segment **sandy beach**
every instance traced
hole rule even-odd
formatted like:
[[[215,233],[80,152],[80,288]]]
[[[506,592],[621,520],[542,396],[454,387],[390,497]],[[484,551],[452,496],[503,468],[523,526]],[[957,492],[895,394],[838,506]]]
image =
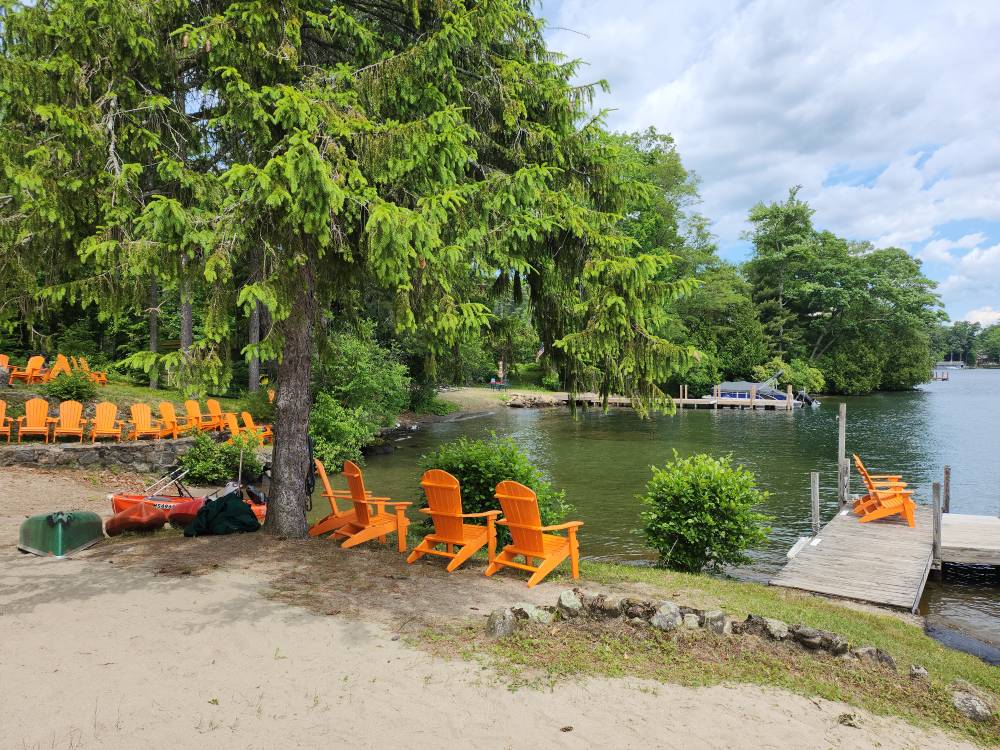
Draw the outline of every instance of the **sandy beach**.
[[[543,584],[529,592],[515,576],[486,580],[476,568],[448,577],[434,561],[408,568],[396,554],[382,549],[343,551],[323,541],[282,544],[262,537],[188,540],[179,537],[107,544],[71,560],[57,561],[22,555],[15,550],[17,525],[26,513],[70,506],[104,511],[104,489],[82,476],[0,470],[0,485],[17,490],[0,504],[0,696],[5,712],[0,744],[4,748],[116,748],[437,747],[458,741],[472,747],[603,748],[972,748],[970,744],[838,703],[753,686],[727,685],[698,689],[638,680],[573,679],[546,690],[513,689],[480,663],[440,658],[412,645],[426,619],[483,615],[499,602],[552,600],[564,584]],[[301,583],[328,577],[326,608],[297,604]],[[374,582],[365,565],[386,558],[392,566]],[[839,722],[845,712],[858,716],[857,728]]]

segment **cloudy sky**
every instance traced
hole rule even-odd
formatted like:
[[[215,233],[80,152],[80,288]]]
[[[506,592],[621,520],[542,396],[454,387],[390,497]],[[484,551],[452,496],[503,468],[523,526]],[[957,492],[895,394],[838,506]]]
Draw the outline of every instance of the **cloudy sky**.
[[[613,88],[596,106],[614,109],[608,120],[614,129],[635,130],[651,125],[673,134],[686,165],[702,177],[703,213],[712,220],[723,256],[736,261],[746,257],[747,245],[739,240],[748,208],[756,202],[782,200],[790,186],[802,185],[802,197],[815,208],[815,225],[851,238],[902,247],[923,260],[926,273],[937,281],[951,318],[1000,323],[1000,57],[1000,2],[992,0],[937,2],[817,2],[810,0],[659,0],[541,0],[551,48],[587,62],[580,80],[606,79]]]

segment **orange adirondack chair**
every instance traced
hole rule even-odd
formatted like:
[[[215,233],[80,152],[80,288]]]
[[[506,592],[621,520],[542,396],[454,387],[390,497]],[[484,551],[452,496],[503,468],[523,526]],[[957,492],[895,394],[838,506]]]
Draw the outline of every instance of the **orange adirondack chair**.
[[[4,354],[0,354],[0,369],[9,369],[9,355]]]
[[[130,409],[132,418],[129,423],[131,427],[127,437],[130,439],[141,439],[144,437],[150,437],[154,439],[159,439],[163,431],[163,425],[161,421],[153,418],[150,406],[144,403],[134,403]]]
[[[409,523],[404,509],[413,503],[407,502],[396,502],[386,497],[375,497],[366,491],[361,470],[352,461],[345,461],[343,473],[347,480],[356,518],[340,527],[332,530],[331,539],[343,538],[342,548],[350,548],[376,538],[384,543],[387,535],[393,533],[397,534],[398,550],[403,553],[407,548],[406,531]],[[393,506],[393,512],[389,513],[385,510],[388,505]],[[375,513],[371,512],[370,506],[375,506]]]
[[[69,374],[71,371],[70,364],[67,358],[61,354],[57,354],[54,365],[41,376],[42,382],[50,382],[62,373]]]
[[[206,404],[210,418],[217,423],[216,431],[222,431],[226,424],[225,414],[230,414],[222,411],[220,403],[215,399],[207,399]]]
[[[328,501],[331,507],[331,513],[311,526],[309,530],[309,536],[318,536],[332,531],[358,519],[354,507],[342,509],[337,504],[338,499],[347,501],[351,499],[351,490],[334,490],[331,486],[323,463],[318,459],[314,459],[315,469],[323,486],[323,495]],[[366,490],[366,495],[371,497],[371,493]]]
[[[6,435],[7,441],[10,444],[11,436],[11,429],[12,421],[10,417],[6,415],[7,404],[5,400],[0,400],[0,435]]]
[[[501,511],[495,510],[478,513],[463,513],[460,484],[456,478],[447,472],[439,469],[432,469],[424,473],[421,483],[428,501],[428,507],[419,511],[431,516],[434,526],[434,533],[428,534],[407,558],[407,563],[412,563],[427,554],[451,558],[445,570],[453,572],[485,545],[488,545],[488,560],[492,562],[495,556],[496,540],[495,522]],[[464,523],[465,519],[486,518],[486,526]],[[444,544],[444,551],[437,548]]]
[[[189,422],[196,425],[199,431],[221,430],[223,424],[211,416],[202,414],[198,402],[194,400],[185,400],[185,407]]]
[[[571,563],[572,577],[579,578],[579,548],[576,533],[582,522],[576,521],[550,526],[542,526],[536,494],[529,488],[515,481],[503,481],[497,485],[496,494],[505,517],[496,522],[509,528],[513,541],[491,560],[484,575],[491,576],[504,566],[532,572],[527,584],[529,588],[535,586],[569,556]],[[566,537],[542,532],[561,530],[568,532]],[[524,563],[514,562],[517,556],[524,557]],[[535,559],[540,561],[537,566],[532,564]]]
[[[274,389],[268,389],[267,391],[267,395],[270,402],[272,403],[274,402],[276,393]]]
[[[44,363],[44,357],[37,355],[30,358],[24,368],[15,366],[10,369],[9,380],[8,384],[11,385],[18,380],[22,381],[27,384],[41,381],[42,377],[42,370]]]
[[[62,401],[59,407],[59,418],[49,419],[54,425],[52,437],[54,443],[61,436],[77,437],[82,444],[86,421],[82,416],[82,404],[76,400]]]
[[[227,412],[222,415],[224,426],[230,434],[230,438],[227,442],[233,441],[231,440],[246,431],[240,427],[235,414],[230,412]]]
[[[868,493],[853,504],[853,511],[861,517],[860,521],[865,522],[901,513],[912,528],[915,524],[914,516],[915,505],[912,499],[912,491],[903,489],[907,486],[900,475],[870,475],[858,454],[853,454],[853,459],[867,489]]]
[[[18,442],[20,443],[23,437],[29,435],[42,435],[47,444],[49,437],[49,420],[48,413],[49,405],[46,400],[39,398],[32,398],[25,403],[25,415],[18,418]]]
[[[273,432],[271,426],[265,424],[260,426],[256,425],[252,416],[248,411],[242,411],[241,415],[243,420],[245,432],[246,431],[257,435],[261,445],[269,441],[273,442]]]
[[[93,381],[101,385],[106,385],[108,381],[106,372],[102,371],[91,371],[87,361],[82,355],[78,357],[79,366],[86,372],[87,372]]]
[[[118,407],[113,403],[105,401],[97,404],[95,408],[95,417],[91,422],[92,426],[90,434],[93,443],[99,438],[113,437],[120,442],[122,437],[122,432],[125,422],[118,419]]]
[[[189,418],[185,418],[183,423],[177,416],[173,403],[164,401],[159,403],[160,420],[163,425],[163,430],[160,437],[171,437],[175,439],[184,433],[196,427]]]

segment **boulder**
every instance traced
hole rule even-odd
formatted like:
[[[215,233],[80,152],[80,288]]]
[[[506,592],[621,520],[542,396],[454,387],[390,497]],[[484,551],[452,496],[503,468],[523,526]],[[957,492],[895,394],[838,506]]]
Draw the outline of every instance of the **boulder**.
[[[657,609],[650,621],[651,626],[663,631],[669,631],[673,630],[682,624],[682,617],[680,609],[677,605],[672,602],[662,602]]]
[[[698,629],[700,626],[700,619],[698,615],[693,613],[683,614],[683,624],[686,629]]]
[[[849,650],[849,642],[839,634],[828,631],[815,629],[802,625],[794,625],[789,628],[789,637],[803,647],[812,650],[825,650],[836,656],[840,656]]]
[[[704,618],[704,627],[708,630],[717,634],[727,634],[732,631],[729,620],[725,613],[719,610],[713,610],[705,613]]]
[[[499,608],[491,612],[487,620],[487,633],[492,637],[498,638],[510,636],[514,633],[516,626],[516,619],[512,608]]]
[[[653,616],[656,610],[656,605],[649,601],[634,599],[626,599],[623,603],[623,613],[630,618],[640,618],[647,621]]]
[[[897,669],[895,661],[891,655],[880,649],[870,646],[855,648],[851,652],[856,658],[865,663],[883,666],[893,671]]]
[[[911,679],[927,679],[929,676],[928,670],[921,665],[914,664],[909,667],[909,675]]]
[[[975,693],[964,690],[954,690],[952,693],[952,702],[954,706],[962,715],[971,720],[977,722],[983,722],[990,721],[993,717],[993,711],[990,705],[981,697]]]
[[[787,624],[782,621],[775,619],[762,617],[757,615],[749,614],[744,622],[740,623],[738,628],[738,632],[745,634],[757,635],[772,640],[780,641],[788,637],[789,632]]]
[[[585,602],[585,607],[591,616],[601,618],[615,618],[621,616],[624,611],[625,601],[622,597],[610,595],[599,595],[592,597],[586,597]]]
[[[583,610],[583,605],[575,590],[564,590],[559,596],[557,604],[557,608],[560,614],[567,618],[572,618],[581,614]]]
[[[554,620],[554,615],[552,612],[532,604],[523,602],[512,605],[511,609],[517,619],[524,619],[541,624],[551,624]]]

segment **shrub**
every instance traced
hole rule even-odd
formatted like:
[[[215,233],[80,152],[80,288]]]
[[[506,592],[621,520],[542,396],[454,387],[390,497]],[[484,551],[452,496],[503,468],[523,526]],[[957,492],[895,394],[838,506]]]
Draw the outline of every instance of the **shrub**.
[[[565,500],[565,491],[555,490],[512,439],[498,437],[493,433],[488,440],[471,440],[464,437],[441,446],[434,452],[421,457],[419,465],[422,470],[434,468],[445,470],[455,476],[461,484],[463,512],[476,513],[500,508],[495,492],[496,485],[503,480],[514,480],[531,488],[537,495],[543,526],[561,523],[573,509]],[[509,531],[504,527],[497,527],[499,545],[509,542]]]
[[[733,467],[730,457],[716,458],[703,454],[681,459],[675,451],[673,460],[661,468],[653,467],[653,475],[641,500],[648,509],[642,513],[646,541],[659,552],[659,564],[676,570],[696,572],[706,569],[718,572],[725,565],[747,564],[750,560],[744,550],[764,541],[769,530],[764,524],[770,519],[753,509],[767,499],[767,493],[757,489],[754,474],[741,466]]]
[[[783,373],[778,380],[778,386],[783,388],[790,383],[796,392],[803,391],[814,393],[822,392],[826,384],[824,376],[825,367],[821,370],[811,365],[806,361],[801,359],[793,359],[790,363],[786,363],[779,357],[775,357],[763,365],[753,368],[753,376],[755,380],[764,381],[775,375],[780,369]]]
[[[442,416],[450,414],[460,409],[459,405],[442,399],[435,394],[432,398],[422,403],[419,413],[430,414],[438,416]]]
[[[540,380],[541,386],[547,390],[552,391],[557,391],[561,390],[561,383],[558,374],[554,373],[547,373],[542,376]]]
[[[79,370],[75,370],[68,373],[59,374],[55,379],[39,387],[42,393],[48,397],[61,400],[74,400],[82,402],[92,399],[96,396],[98,387],[86,372]]]
[[[258,445],[257,439],[250,435],[243,434],[229,442],[218,443],[206,433],[197,433],[193,446],[179,458],[180,465],[188,470],[187,480],[195,483],[218,484],[237,479],[240,475],[242,452],[242,475],[244,479],[258,477],[264,469],[257,455]]]
[[[268,423],[273,422],[274,416],[274,404],[270,400],[267,392],[267,388],[263,387],[255,392],[244,392],[241,397],[241,407],[252,415],[257,422]]]
[[[345,460],[360,461],[362,449],[373,441],[380,428],[378,421],[374,419],[364,410],[359,408],[351,409],[344,408],[335,397],[327,393],[320,393],[317,398],[310,416],[310,434],[314,441],[314,456],[323,462],[328,471],[335,471],[341,468]]]

